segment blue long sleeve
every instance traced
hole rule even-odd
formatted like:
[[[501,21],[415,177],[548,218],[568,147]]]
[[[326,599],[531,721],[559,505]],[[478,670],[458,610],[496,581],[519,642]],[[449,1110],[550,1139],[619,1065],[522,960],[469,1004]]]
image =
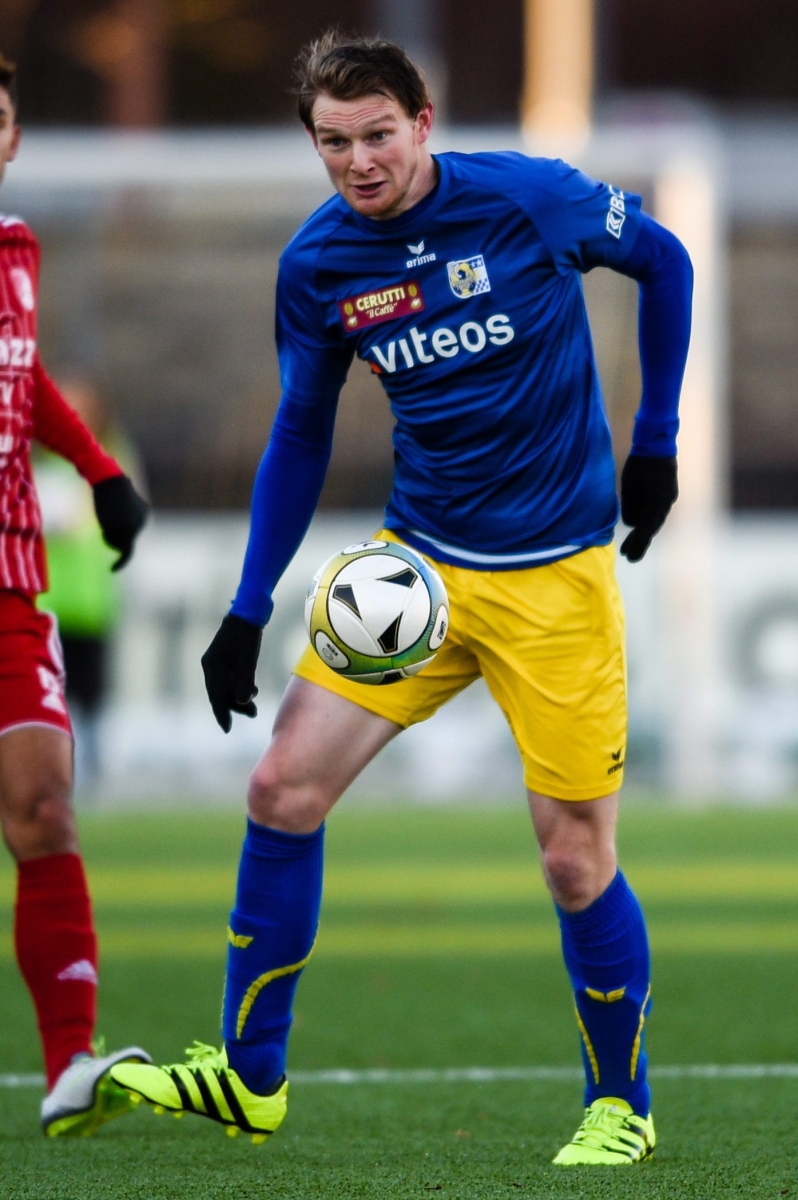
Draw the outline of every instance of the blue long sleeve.
[[[643,389],[632,440],[632,453],[660,457],[673,457],[676,453],[676,437],[679,427],[678,404],[690,340],[693,270],[687,251],[676,237],[648,216],[642,214],[640,230],[630,253],[620,265],[614,264],[615,269],[635,279],[640,285],[638,332]]]
[[[313,398],[283,395],[270,440],[257,471],[252,497],[250,534],[239,587],[231,609],[232,613],[258,626],[266,625],[273,611],[272,591],[304,538],[319,500],[330,456],[340,382],[336,381],[328,391],[319,391]]]

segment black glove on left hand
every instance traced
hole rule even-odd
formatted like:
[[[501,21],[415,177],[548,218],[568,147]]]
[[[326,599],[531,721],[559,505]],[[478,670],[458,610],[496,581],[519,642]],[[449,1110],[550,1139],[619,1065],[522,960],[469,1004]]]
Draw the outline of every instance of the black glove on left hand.
[[[621,546],[621,553],[631,562],[637,562],[644,556],[654,535],[659,531],[678,495],[677,470],[677,461],[675,457],[662,458],[658,457],[630,454],[623,468],[621,479],[621,514],[623,522],[632,529]]]
[[[232,726],[232,712],[254,718],[258,713],[253,700],[258,691],[255,682],[255,674],[262,638],[262,629],[233,614],[227,614],[214,638],[201,660],[207,692],[215,718],[224,732],[229,733]]]
[[[132,556],[135,540],[147,520],[149,507],[136,491],[130,479],[124,475],[119,475],[104,480],[94,485],[93,490],[95,511],[104,539],[109,546],[119,551],[120,556],[110,569],[115,572],[121,569]]]

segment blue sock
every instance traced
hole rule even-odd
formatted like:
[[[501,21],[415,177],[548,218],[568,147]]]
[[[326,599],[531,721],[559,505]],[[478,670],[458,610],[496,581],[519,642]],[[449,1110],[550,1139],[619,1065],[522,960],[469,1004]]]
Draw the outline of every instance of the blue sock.
[[[300,973],[310,954],[317,931],[322,889],[324,825],[311,835],[294,835],[248,822],[239,869],[235,909],[231,912],[227,971],[223,1012],[223,1035],[229,1062],[249,1089],[263,1095],[284,1073],[293,999]]]
[[[572,914],[557,908],[561,929],[563,954],[574,992],[586,1077],[585,1106],[598,1098],[610,1096],[626,1100],[639,1115],[647,1116],[650,1110],[650,1091],[647,1083],[643,1025],[650,1008],[650,968],[648,942],[642,908],[619,870],[607,890],[585,910]]]

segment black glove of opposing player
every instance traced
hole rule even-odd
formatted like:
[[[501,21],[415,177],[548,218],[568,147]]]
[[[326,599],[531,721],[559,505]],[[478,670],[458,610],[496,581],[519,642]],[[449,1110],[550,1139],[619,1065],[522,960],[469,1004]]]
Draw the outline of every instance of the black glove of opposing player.
[[[132,557],[136,537],[146,523],[149,507],[136,491],[130,479],[125,474],[106,479],[94,485],[93,490],[95,512],[102,531],[103,537],[107,544],[121,553],[111,569],[115,572],[121,569]]]
[[[621,479],[621,513],[624,523],[632,529],[622,544],[621,553],[631,562],[637,562],[644,556],[654,535],[659,531],[678,495],[677,470],[677,461],[675,457],[664,458],[630,454],[623,468]]]
[[[233,614],[225,617],[211,644],[201,659],[208,696],[216,721],[226,734],[231,730],[233,711],[252,718],[258,715],[254,700],[258,690],[255,684],[255,674],[262,638],[262,629]]]

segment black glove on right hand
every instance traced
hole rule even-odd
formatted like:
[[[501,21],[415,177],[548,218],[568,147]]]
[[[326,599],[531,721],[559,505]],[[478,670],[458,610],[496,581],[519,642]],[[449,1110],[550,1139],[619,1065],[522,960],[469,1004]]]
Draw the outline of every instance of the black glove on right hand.
[[[201,659],[207,692],[215,718],[224,732],[228,734],[232,726],[232,711],[252,718],[258,715],[254,700],[258,690],[255,684],[255,674],[262,638],[262,629],[233,614],[225,617],[211,644]]]
[[[637,562],[644,556],[654,536],[662,526],[673,504],[678,497],[677,462],[675,457],[662,458],[658,457],[630,454],[623,468],[621,479],[621,515],[624,523],[632,529],[622,544],[621,553],[631,562]]]

